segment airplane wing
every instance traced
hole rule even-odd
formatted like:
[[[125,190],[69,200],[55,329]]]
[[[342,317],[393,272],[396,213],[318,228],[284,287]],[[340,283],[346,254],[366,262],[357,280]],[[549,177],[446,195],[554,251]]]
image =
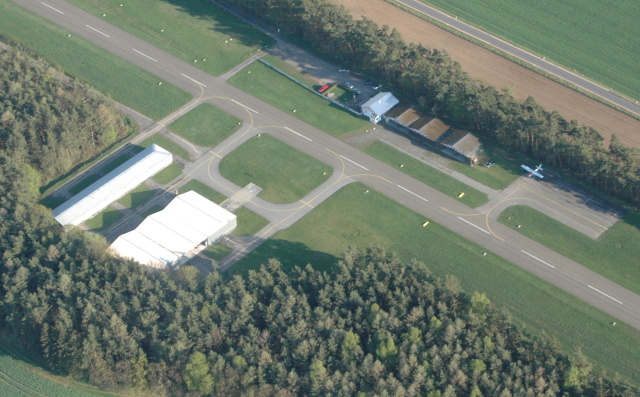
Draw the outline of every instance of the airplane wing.
[[[537,177],[542,179],[543,177],[544,179],[544,176],[538,172],[534,171],[532,171],[531,174]]]

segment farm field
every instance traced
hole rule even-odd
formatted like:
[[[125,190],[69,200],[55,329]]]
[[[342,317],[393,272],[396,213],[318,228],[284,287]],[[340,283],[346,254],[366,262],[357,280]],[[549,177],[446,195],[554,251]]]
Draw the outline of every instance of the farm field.
[[[277,204],[285,204],[299,200],[330,177],[333,171],[330,167],[265,133],[260,137],[254,137],[223,158],[219,166],[220,172],[223,177],[239,186],[245,186],[252,182],[264,189],[257,195],[267,201]]]
[[[373,191],[365,195],[366,186],[355,182],[343,188],[290,228],[279,232],[234,266],[232,273],[242,272],[256,268],[271,258],[279,259],[286,270],[296,265],[304,268],[308,262],[321,269],[330,270],[349,245],[360,247],[381,246],[398,254],[401,260],[421,259],[436,275],[455,275],[468,293],[475,291],[485,292],[493,303],[510,311],[516,323],[524,326],[527,332],[535,334],[543,330],[558,339],[565,352],[569,353],[580,345],[585,353],[599,368],[607,368],[608,373],[618,372],[625,379],[637,385],[640,378],[640,368],[636,358],[640,356],[640,332],[627,326],[611,327],[611,317],[516,266],[493,255],[481,256],[485,249],[466,240],[433,222],[427,227],[422,227],[425,218]]]
[[[138,37],[187,62],[197,59],[195,66],[213,75],[220,75],[248,58],[257,51],[274,43],[268,36],[206,0],[175,0],[169,1],[139,0],[122,3],[114,1],[92,0],[69,0],[75,5],[95,15],[106,14],[105,20]]]
[[[233,116],[212,105],[204,103],[198,106],[179,118],[167,127],[193,144],[205,147],[214,147],[238,130],[242,121]]]
[[[78,78],[118,101],[156,120],[160,119],[177,109],[191,99],[191,95],[166,82],[158,86],[159,79],[151,74],[77,36],[67,37],[68,31],[10,2],[0,2],[0,33],[17,41],[34,51],[53,64],[62,68],[67,75]]]
[[[456,198],[462,192],[466,193],[460,200],[460,201],[473,208],[483,205],[488,201],[487,195],[428,165],[380,141],[377,141],[364,149],[364,152],[376,158],[426,184],[451,197]]]
[[[338,137],[356,130],[362,130],[371,124],[369,122],[337,107],[330,102],[317,96],[261,63],[254,62],[229,79],[229,83],[280,109],[293,115],[303,121],[334,136]],[[295,109],[295,113],[291,112]]]
[[[524,235],[585,266],[609,279],[640,295],[640,273],[638,263],[640,256],[640,215],[636,213],[629,213],[620,221],[601,236],[598,240],[594,240],[555,220],[527,206],[514,206],[506,209],[499,215],[499,221]],[[516,228],[518,224],[523,225],[520,229]]]
[[[534,2],[507,2],[499,0],[490,0],[482,2],[459,0],[420,0],[423,2],[437,7],[505,40],[513,43],[601,83],[632,98],[640,99],[640,82],[637,78],[640,61],[640,53],[637,48],[637,38],[640,34],[640,3],[632,1],[614,2],[603,0],[585,0],[578,2],[560,2],[552,0],[538,0]]]
[[[387,25],[398,30],[406,42],[420,43],[431,48],[444,49],[472,77],[498,88],[507,87],[516,98],[524,100],[529,96],[534,97],[538,103],[550,110],[556,110],[568,120],[575,119],[580,123],[593,127],[605,138],[605,144],[615,132],[625,145],[640,147],[640,121],[624,114],[526,68],[518,65],[507,59],[444,30],[391,4],[385,0],[369,0],[365,2],[358,0],[329,0],[333,3],[344,6],[351,11],[354,18],[367,17],[381,26]]]

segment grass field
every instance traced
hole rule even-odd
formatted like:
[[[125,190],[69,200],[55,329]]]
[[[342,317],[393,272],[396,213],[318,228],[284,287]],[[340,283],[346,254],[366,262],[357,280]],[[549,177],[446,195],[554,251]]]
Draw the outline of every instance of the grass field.
[[[460,199],[460,201],[473,208],[480,206],[488,201],[487,195],[424,163],[380,141],[377,141],[363,150],[368,154],[428,185],[451,197],[456,198],[462,191],[466,194]]]
[[[92,229],[96,232],[100,232],[104,230],[118,220],[123,216],[122,212],[110,206],[109,206],[101,212],[96,215],[92,218],[84,222],[86,226]]]
[[[184,193],[188,191],[194,191],[213,202],[217,204],[220,204],[227,199],[227,196],[219,192],[199,181],[195,179],[194,178],[178,189],[180,193]]]
[[[559,2],[555,0],[539,0],[534,2],[493,0],[482,1],[454,0],[422,0],[507,40],[589,77],[635,99],[640,98],[640,81],[637,77],[640,60],[640,52],[637,47],[637,39],[640,35],[640,2],[632,1],[583,0],[578,2]]]
[[[259,215],[245,207],[240,207],[235,213],[237,217],[237,227],[231,234],[236,236],[241,237],[252,235],[256,233],[269,224],[268,220]]]
[[[177,178],[181,174],[184,167],[180,164],[175,162],[170,165],[164,169],[153,176],[152,179],[157,182],[161,184],[166,184],[172,181]]]
[[[297,67],[279,58],[272,55],[267,55],[259,59],[263,61],[267,62],[281,71],[294,78],[309,88],[320,87],[318,80],[312,76],[301,72]]]
[[[559,222],[527,206],[514,206],[508,208],[500,214],[499,221],[528,237],[581,264],[628,289],[640,295],[640,215],[636,213],[629,213],[620,221],[601,236],[599,240],[594,240]],[[524,226],[518,230],[517,224]]]
[[[342,109],[328,101],[317,96],[261,63],[254,62],[232,77],[229,82],[233,85],[282,110],[289,113],[297,118],[334,136],[341,136],[349,132],[368,128],[369,122]]]
[[[96,15],[106,14],[105,20],[160,48],[187,62],[199,61],[193,65],[215,76],[224,73],[243,61],[260,49],[272,44],[273,40],[257,29],[249,25],[206,0],[174,0],[168,1],[146,0],[138,0],[126,2],[97,0],[70,0],[76,5]]]
[[[168,126],[174,132],[196,145],[207,147],[214,147],[238,130],[242,121],[210,104],[202,104],[182,116]]]
[[[155,143],[173,154],[178,156],[186,160],[191,160],[188,151],[178,144],[163,135],[157,133],[139,143],[139,146],[146,148],[150,146]]]
[[[207,257],[216,261],[220,261],[230,253],[233,252],[231,248],[225,245],[221,244],[214,244],[202,252]]]
[[[0,33],[5,35],[21,43],[39,54],[55,65],[59,65],[68,75],[78,78],[93,86],[98,90],[118,101],[158,121],[191,99],[189,94],[166,82],[159,86],[157,77],[139,68],[75,35],[68,39],[68,31],[33,14],[12,2],[0,2]]]
[[[147,201],[155,195],[156,191],[145,184],[142,184],[129,193],[118,200],[118,202],[127,208],[135,208]]]
[[[266,262],[270,258],[278,258],[287,269],[294,265],[303,266],[310,262],[317,268],[330,269],[344,250],[350,245],[365,247],[381,245],[390,251],[396,252],[402,260],[419,259],[438,275],[451,274],[457,276],[466,292],[484,291],[494,304],[509,310],[517,324],[523,324],[527,331],[534,334],[542,330],[558,338],[567,354],[578,346],[601,368],[606,368],[609,373],[619,372],[624,379],[639,384],[640,332],[627,326],[611,327],[611,317],[512,264],[490,253],[486,257],[482,256],[485,249],[432,222],[428,227],[421,227],[424,217],[376,192],[362,194],[365,189],[361,184],[352,184],[343,188],[290,228],[278,233],[233,267],[234,272],[242,272]]]
[[[456,161],[451,161],[451,168],[493,189],[499,190],[503,190],[516,180],[524,172],[520,167],[521,162],[516,157],[518,156],[511,153],[507,153],[494,147],[488,141],[483,141],[483,148],[486,159],[496,161],[491,168],[485,168],[486,161],[471,167]]]
[[[223,158],[219,167],[221,175],[239,186],[245,186],[252,182],[259,186],[263,189],[258,196],[275,204],[291,203],[301,199],[308,193],[329,178],[333,171],[330,167],[267,134],[263,133],[261,137],[254,137]]]

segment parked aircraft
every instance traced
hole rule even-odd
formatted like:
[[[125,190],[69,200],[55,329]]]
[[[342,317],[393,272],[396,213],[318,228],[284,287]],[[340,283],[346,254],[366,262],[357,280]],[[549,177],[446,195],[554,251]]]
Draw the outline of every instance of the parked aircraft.
[[[521,165],[522,168],[526,170],[529,174],[527,175],[528,177],[535,176],[541,179],[545,177],[540,173],[538,171],[543,169],[541,164],[534,169],[526,165]]]

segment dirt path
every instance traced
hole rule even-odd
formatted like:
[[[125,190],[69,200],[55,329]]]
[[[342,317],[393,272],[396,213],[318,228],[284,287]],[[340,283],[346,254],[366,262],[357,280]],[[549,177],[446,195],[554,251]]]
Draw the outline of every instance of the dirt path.
[[[416,42],[432,48],[445,49],[451,58],[459,62],[464,70],[472,77],[499,88],[510,86],[515,97],[523,99],[531,95],[542,105],[549,110],[556,110],[568,120],[575,119],[581,123],[596,128],[607,142],[612,134],[616,133],[622,142],[629,146],[640,147],[640,121],[626,115],[548,79],[489,51],[445,31],[382,0],[329,0],[351,10],[353,17],[365,16],[380,25],[388,25],[396,28],[407,42]]]

